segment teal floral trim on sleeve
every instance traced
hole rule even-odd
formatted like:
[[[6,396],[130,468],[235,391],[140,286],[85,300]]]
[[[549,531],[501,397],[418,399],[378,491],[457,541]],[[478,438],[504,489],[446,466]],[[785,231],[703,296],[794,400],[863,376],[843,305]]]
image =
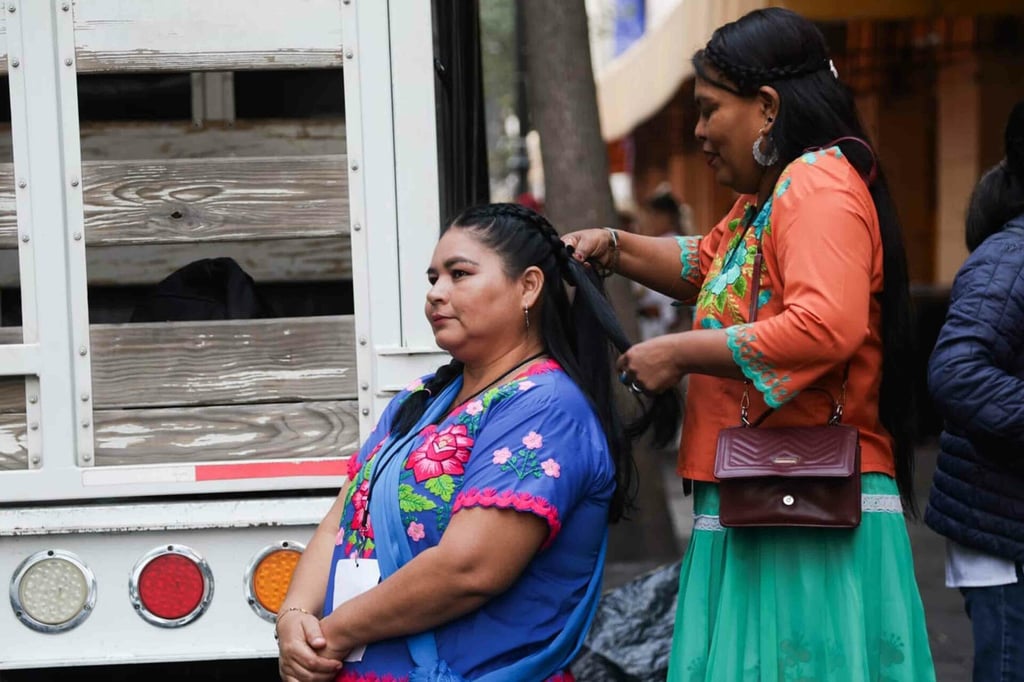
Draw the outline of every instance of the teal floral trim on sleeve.
[[[766,361],[762,352],[757,350],[753,345],[756,341],[752,324],[741,324],[726,328],[727,344],[731,351],[734,360],[744,374],[762,395],[767,405],[776,409],[796,395],[796,391],[791,391],[785,387],[790,380],[788,375],[779,373]]]
[[[681,249],[680,257],[681,267],[680,278],[698,285],[703,279],[700,272],[700,261],[699,252],[702,236],[679,236],[675,238]]]

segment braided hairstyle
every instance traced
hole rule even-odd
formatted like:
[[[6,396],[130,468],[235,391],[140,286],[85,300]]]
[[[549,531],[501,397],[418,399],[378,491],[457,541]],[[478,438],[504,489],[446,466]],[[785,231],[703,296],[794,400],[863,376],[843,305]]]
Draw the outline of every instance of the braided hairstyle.
[[[770,86],[777,91],[780,103],[771,136],[779,156],[778,167],[784,167],[809,150],[838,144],[847,160],[857,169],[868,185],[878,215],[883,249],[882,337],[883,345],[882,382],[880,392],[880,421],[893,437],[897,481],[905,507],[914,516],[917,508],[913,493],[913,473],[914,415],[911,368],[915,366],[912,316],[906,258],[901,226],[886,181],[857,114],[852,92],[841,82],[832,65],[824,36],[812,22],[792,11],[774,7],[753,11],[717,29],[703,50],[698,50],[691,61],[700,79],[743,98],[755,97],[762,86]]]
[[[531,266],[540,267],[545,277],[539,300],[541,336],[547,353],[554,358],[587,398],[601,422],[615,466],[617,483],[610,510],[610,521],[625,518],[635,499],[636,475],[631,442],[649,430],[653,430],[653,442],[658,446],[666,444],[675,436],[681,414],[679,393],[674,390],[642,398],[639,418],[627,423],[615,409],[613,393],[615,355],[627,351],[631,344],[621,326],[593,268],[586,268],[571,257],[572,252],[546,218],[531,209],[517,204],[497,203],[471,207],[455,218],[446,229],[466,229],[503,259],[506,276],[515,279]],[[397,434],[405,433],[416,424],[426,409],[430,396],[436,396],[463,371],[463,363],[454,360],[440,368],[424,385],[425,390],[414,392],[404,401],[395,416],[393,430]]]

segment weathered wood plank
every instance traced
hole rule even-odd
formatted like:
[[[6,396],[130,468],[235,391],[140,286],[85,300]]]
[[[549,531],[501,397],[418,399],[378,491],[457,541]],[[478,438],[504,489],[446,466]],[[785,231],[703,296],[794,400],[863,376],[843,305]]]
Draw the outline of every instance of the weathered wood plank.
[[[88,282],[92,285],[111,286],[144,285],[154,284],[184,265],[203,258],[231,257],[259,283],[336,281],[351,279],[351,244],[348,237],[273,240],[254,242],[219,242],[134,246],[99,246],[88,248],[86,252]],[[17,250],[0,250],[0,287],[18,287]]]
[[[18,377],[4,377],[0,379],[0,413],[24,412],[26,404],[25,389],[25,379]]]
[[[8,42],[6,32],[6,21],[0,20],[0,73],[7,73],[7,58]],[[6,2],[0,2],[0,10],[5,9]]]
[[[344,155],[307,157],[99,162],[83,163],[83,190],[86,245],[150,244],[216,241],[234,241],[341,236],[348,233],[348,190]],[[12,164],[1,164],[0,169],[0,248],[17,248],[17,222]]]
[[[26,407],[25,382],[24,378],[18,377],[0,377],[0,413],[24,412]],[[25,342],[21,327],[1,327],[0,332],[0,344],[19,344]],[[21,420],[24,424],[24,415]],[[0,458],[2,458],[2,452],[0,452]]]
[[[85,163],[83,172],[85,235],[87,244],[103,245],[213,241],[237,241],[305,237],[328,237],[348,234],[348,190],[344,155],[307,157],[183,160],[140,162]]]
[[[272,459],[332,457],[353,453],[359,446],[357,401],[316,401],[299,403],[131,410],[99,410],[94,413],[95,435],[95,466],[139,465],[198,462],[221,462]],[[27,469],[26,429],[25,414],[0,415],[0,471]]]
[[[357,398],[353,316],[325,316],[321,317],[109,325],[91,325],[93,401],[96,409],[216,405],[321,400],[349,400]],[[0,383],[0,405],[24,410],[24,381],[16,379]]]
[[[82,122],[80,130],[82,160],[86,161],[228,157],[269,157],[341,154],[345,152],[345,127],[343,119],[238,120],[232,125],[208,123],[198,129],[189,121],[148,121]],[[0,162],[12,162],[12,136],[9,122],[0,125]]]
[[[182,71],[336,67],[342,64],[342,33],[341,0],[219,0],[215,3],[204,0],[131,0],[90,0],[74,4],[77,69],[81,73],[119,71]]]
[[[355,399],[356,395],[354,325],[352,316],[256,320],[106,325],[91,326],[93,389],[97,409],[123,407],[134,408],[191,405],[210,405],[317,400]]]
[[[199,129],[189,121],[173,122],[142,121],[136,122],[82,122],[81,129],[82,158],[86,161],[144,159],[163,159],[229,157],[270,157],[315,155],[322,154],[332,155],[345,153],[346,132],[343,119],[320,119],[258,120],[238,120],[232,125],[208,123]]]
[[[28,468],[26,417],[23,404],[20,413],[0,413],[0,472],[18,470],[24,470]]]

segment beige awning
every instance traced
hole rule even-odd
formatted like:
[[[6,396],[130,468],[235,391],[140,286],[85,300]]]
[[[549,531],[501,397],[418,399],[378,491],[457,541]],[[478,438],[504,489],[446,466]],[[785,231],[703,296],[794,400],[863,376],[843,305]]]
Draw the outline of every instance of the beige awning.
[[[766,0],[680,0],[679,4],[658,24],[596,76],[598,105],[603,139],[612,141],[627,135],[638,125],[658,112],[672,97],[687,77],[692,75],[691,56],[704,45],[718,26],[738,18],[749,11],[767,5]]]

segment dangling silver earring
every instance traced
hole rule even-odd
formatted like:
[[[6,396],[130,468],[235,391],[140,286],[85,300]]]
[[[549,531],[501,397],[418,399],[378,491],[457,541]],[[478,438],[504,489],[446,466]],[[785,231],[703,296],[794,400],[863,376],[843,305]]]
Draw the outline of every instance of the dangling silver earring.
[[[753,157],[756,163],[763,167],[768,167],[778,163],[778,151],[769,133],[766,135],[761,135],[754,141],[752,151]],[[768,155],[761,151],[761,147],[762,139],[769,149]]]
[[[525,319],[526,329],[529,330],[530,326],[529,312],[529,308],[525,305],[523,309]]]

